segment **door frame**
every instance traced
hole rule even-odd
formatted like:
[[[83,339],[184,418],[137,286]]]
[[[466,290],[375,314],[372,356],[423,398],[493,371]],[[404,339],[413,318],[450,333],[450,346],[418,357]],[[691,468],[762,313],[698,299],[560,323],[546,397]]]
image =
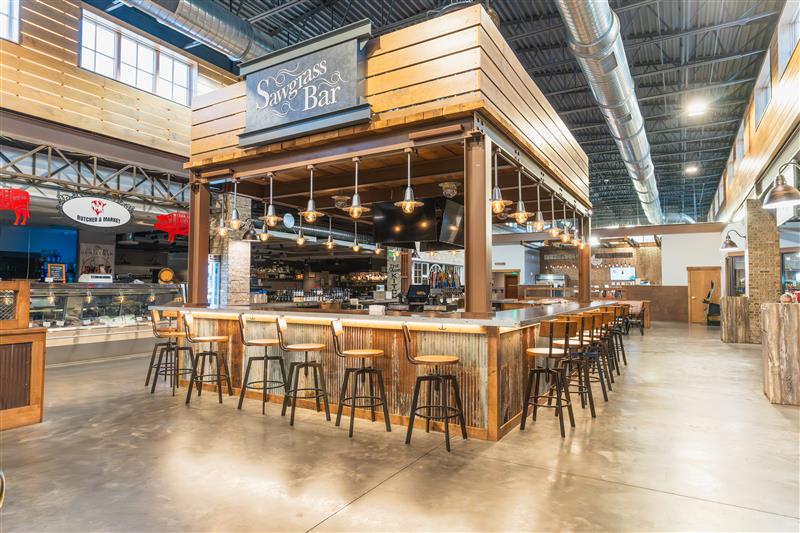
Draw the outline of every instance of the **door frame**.
[[[716,270],[718,275],[717,291],[718,289],[721,301],[721,281],[722,269],[721,265],[709,265],[707,266],[687,266],[687,296],[688,318],[688,323],[693,323],[692,306],[691,271],[710,270]]]

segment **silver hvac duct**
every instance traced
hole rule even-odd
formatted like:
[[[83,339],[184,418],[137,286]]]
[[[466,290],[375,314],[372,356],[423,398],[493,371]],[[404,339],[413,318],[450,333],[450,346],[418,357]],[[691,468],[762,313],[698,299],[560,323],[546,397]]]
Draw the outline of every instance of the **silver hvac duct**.
[[[621,37],[619,20],[610,7],[607,0],[555,0],[568,32],[569,47],[575,56],[586,78],[595,100],[604,116],[631,178],[645,214],[651,224],[660,224],[664,220],[654,174],[654,168],[650,155],[650,148]]]
[[[257,29],[251,24],[210,0],[121,0],[126,4],[154,17],[158,22],[190,37],[203,44],[224,54],[234,61],[247,61],[262,56],[280,46],[276,39]]]

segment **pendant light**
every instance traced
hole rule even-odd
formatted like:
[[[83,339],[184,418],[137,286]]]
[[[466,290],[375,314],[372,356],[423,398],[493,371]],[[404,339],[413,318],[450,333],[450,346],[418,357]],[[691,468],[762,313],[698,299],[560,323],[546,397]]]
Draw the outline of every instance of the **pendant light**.
[[[314,223],[318,217],[324,214],[316,210],[316,206],[313,197],[313,191],[314,165],[308,165],[307,169],[309,170],[310,176],[310,190],[309,199],[305,211],[300,211],[299,214],[309,223]]]
[[[407,156],[407,186],[404,191],[403,200],[395,203],[394,205],[401,208],[404,213],[411,214],[416,207],[421,207],[423,203],[415,200],[413,190],[411,184],[411,156],[412,148],[406,148],[405,152]]]
[[[502,199],[502,194],[498,182],[498,149],[494,153],[494,186],[492,190],[490,202],[491,210],[495,215],[499,214],[505,211],[506,206],[510,205],[513,202]]]
[[[580,239],[580,233],[577,224],[576,215],[577,207],[577,203],[573,207],[573,216],[572,220],[573,230],[572,240],[574,245],[578,246]]]
[[[266,224],[263,224],[259,232],[257,233],[257,237],[259,241],[264,242],[268,241],[270,237],[270,232],[269,234],[268,228]]]
[[[582,216],[580,219],[581,238],[577,240],[577,246],[579,250],[583,250],[586,246],[586,243],[582,236],[583,234],[583,223],[584,219]]]
[[[796,205],[800,205],[800,191],[794,186],[787,184],[786,179],[783,173],[787,167],[792,166],[800,169],[800,165],[794,160],[782,165],[779,169],[779,173],[774,182],[774,186],[766,195],[763,202],[762,207],[766,209],[774,209]]]
[[[243,221],[241,219],[237,207],[238,179],[234,179],[233,206],[230,214],[230,218],[228,224],[231,229],[235,230],[239,230],[242,226]]]
[[[535,219],[533,223],[533,231],[540,232],[544,230],[545,222],[541,208],[540,198],[541,194],[541,182],[537,180],[537,211]]]
[[[552,218],[550,227],[548,231],[549,235],[554,238],[558,236],[560,232],[556,224],[555,215],[554,199],[555,195],[555,191],[551,191],[551,214]]]
[[[332,250],[335,246],[335,244],[332,238],[332,217],[328,217],[329,219],[329,234],[327,240],[324,245],[328,250]]]
[[[306,240],[303,233],[302,226],[302,222],[303,220],[301,216],[299,223],[299,228],[298,235],[296,239],[296,243],[298,246],[302,246],[305,244]]]
[[[354,239],[352,247],[353,252],[358,253],[359,253],[361,249],[360,245],[358,241],[357,228],[357,221],[354,221]]]
[[[226,237],[228,233],[228,229],[225,222],[225,206],[226,202],[224,194],[221,197],[221,211],[219,220],[217,228],[217,232],[218,236],[222,237]]]
[[[518,200],[516,208],[516,211],[511,214],[518,224],[523,225],[527,222],[528,218],[533,214],[526,211],[525,205],[522,196],[521,179],[522,171],[520,166],[518,169]]]
[[[571,239],[570,233],[566,225],[566,218],[567,220],[566,211],[566,199],[562,198],[562,205],[563,213],[564,227],[560,237],[561,242],[566,244],[570,243]]]
[[[273,181],[274,173],[270,172],[268,173],[269,181],[269,203],[266,208],[265,215],[261,219],[267,226],[271,227],[275,227],[279,223],[281,219],[276,213],[275,208],[273,204]]]
[[[380,243],[376,243],[376,246],[374,250],[374,254],[377,255],[381,255],[383,251],[383,248],[382,248]]]
[[[350,216],[354,220],[359,218],[366,212],[370,211],[370,209],[362,205],[358,189],[359,165],[360,161],[360,157],[354,157],[353,159],[355,166],[354,174],[355,178],[354,193],[350,206],[343,208]]]

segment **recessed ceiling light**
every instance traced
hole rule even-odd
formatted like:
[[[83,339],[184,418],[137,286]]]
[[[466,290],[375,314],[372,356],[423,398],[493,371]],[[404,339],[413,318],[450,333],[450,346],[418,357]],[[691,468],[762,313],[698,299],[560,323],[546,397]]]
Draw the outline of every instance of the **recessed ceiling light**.
[[[693,175],[697,174],[699,170],[698,166],[694,164],[689,164],[691,165],[688,165],[684,168],[684,172],[688,175]]]
[[[708,103],[703,100],[692,100],[687,106],[686,110],[688,116],[698,116],[702,115],[708,111]]]

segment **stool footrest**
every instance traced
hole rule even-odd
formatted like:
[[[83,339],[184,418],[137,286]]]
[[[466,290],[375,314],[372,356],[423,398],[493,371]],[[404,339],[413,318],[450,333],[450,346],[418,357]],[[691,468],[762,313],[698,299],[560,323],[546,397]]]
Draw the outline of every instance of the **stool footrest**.
[[[380,397],[374,396],[346,396],[342,398],[340,403],[345,406],[352,408],[370,408],[370,409],[382,406],[383,402],[381,401]],[[370,402],[359,405],[357,405],[358,400],[367,400]],[[353,401],[354,399],[357,404],[347,403]]]
[[[267,380],[267,384],[274,384],[264,387],[264,380],[256,380],[249,382],[245,385],[245,388],[253,390],[262,390],[265,388],[268,390],[285,387],[285,383],[279,380]]]
[[[453,406],[433,405],[425,405],[419,406],[415,409],[415,416],[428,420],[437,420],[454,419],[459,417],[459,412],[458,408]],[[446,410],[446,413],[440,414],[431,414],[431,412],[435,412],[437,410]],[[427,414],[422,414],[420,410],[427,410]]]

